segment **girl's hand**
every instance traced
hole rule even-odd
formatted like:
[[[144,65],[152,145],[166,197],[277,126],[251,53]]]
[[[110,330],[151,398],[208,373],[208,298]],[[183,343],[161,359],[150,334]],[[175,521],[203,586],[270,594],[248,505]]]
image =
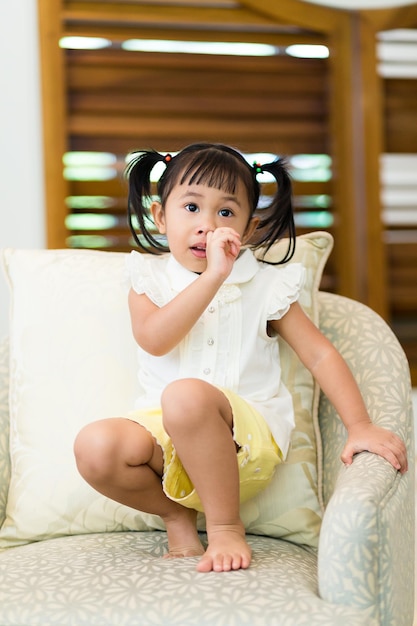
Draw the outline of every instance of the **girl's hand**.
[[[403,474],[408,470],[408,466],[406,449],[403,441],[395,434],[370,422],[358,422],[350,426],[348,432],[348,439],[340,459],[348,466],[352,463],[354,455],[363,451],[368,451],[379,455],[391,463],[394,468]]]
[[[221,227],[207,233],[206,246],[207,267],[206,271],[212,271],[221,276],[225,280],[231,272],[235,261],[239,254],[241,247],[241,241],[240,236],[237,232],[230,228],[225,227]]]

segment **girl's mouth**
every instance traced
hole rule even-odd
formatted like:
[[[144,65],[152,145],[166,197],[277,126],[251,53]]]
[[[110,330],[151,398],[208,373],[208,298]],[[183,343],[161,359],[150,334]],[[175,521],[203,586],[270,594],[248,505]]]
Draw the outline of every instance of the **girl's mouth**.
[[[194,256],[195,256],[198,258],[206,258],[206,250],[205,246],[200,246],[196,245],[198,246],[193,246],[192,245],[191,250]]]

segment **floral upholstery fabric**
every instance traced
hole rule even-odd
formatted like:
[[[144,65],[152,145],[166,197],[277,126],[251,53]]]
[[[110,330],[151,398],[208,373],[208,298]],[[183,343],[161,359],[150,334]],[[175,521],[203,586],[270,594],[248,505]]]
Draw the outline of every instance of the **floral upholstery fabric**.
[[[200,574],[195,571],[196,559],[165,560],[161,558],[165,550],[165,533],[153,532],[98,534],[61,538],[9,549],[0,555],[0,617],[2,626],[14,624],[29,626],[280,626],[360,626],[377,626],[369,610],[324,603],[317,595],[316,555],[298,546],[281,540],[251,536],[254,559],[250,569],[224,574]]]
[[[343,468],[339,459],[345,436],[343,427],[326,399],[321,397],[319,414],[323,446],[323,484],[326,509],[321,530],[318,552],[276,538],[249,536],[255,558],[249,570],[220,574],[200,574],[195,571],[195,559],[168,560],[161,558],[166,549],[166,535],[161,531],[90,534],[51,539],[5,550],[0,555],[0,626],[192,626],[320,626],[411,626],[413,621],[414,501],[414,455],[409,372],[405,358],[394,336],[381,319],[362,305],[331,294],[320,294],[320,327],[337,346],[349,363],[360,385],[373,419],[402,435],[408,444],[410,471],[401,477],[385,460],[363,452],[349,468]],[[7,452],[7,355],[4,348],[0,353],[0,508],[9,475]]]
[[[381,600],[377,612],[378,623],[385,625],[412,624],[413,608],[414,572],[414,440],[410,375],[407,361],[401,347],[382,319],[363,305],[343,297],[320,293],[320,328],[342,353],[354,373],[373,421],[386,428],[393,430],[407,442],[410,467],[408,473],[401,477],[388,462],[377,456],[366,454],[358,455],[352,467],[340,470],[340,456],[345,437],[344,428],[325,396],[321,396],[319,414],[323,445],[324,498],[328,504],[321,534],[319,556],[319,587],[322,598],[331,602],[345,602],[358,606],[369,606],[379,592]],[[406,588],[408,593],[400,603],[401,594]],[[347,554],[351,560],[347,569]],[[395,571],[402,573],[396,577]]]

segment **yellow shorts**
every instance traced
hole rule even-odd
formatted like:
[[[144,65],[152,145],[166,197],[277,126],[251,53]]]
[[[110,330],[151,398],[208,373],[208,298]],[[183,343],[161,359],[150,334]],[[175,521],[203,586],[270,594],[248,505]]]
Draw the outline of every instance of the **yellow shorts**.
[[[245,502],[254,496],[268,485],[272,478],[275,468],[283,459],[282,453],[274,441],[269,428],[263,417],[250,404],[233,392],[221,389],[228,399],[233,413],[233,438],[238,447],[237,454],[240,482],[240,501]],[[164,458],[163,490],[168,497],[184,506],[202,512],[204,511],[201,501],[177,454],[170,438],[162,426],[162,412],[160,406],[150,409],[140,410],[129,413],[128,418],[144,426],[154,437],[163,450]]]

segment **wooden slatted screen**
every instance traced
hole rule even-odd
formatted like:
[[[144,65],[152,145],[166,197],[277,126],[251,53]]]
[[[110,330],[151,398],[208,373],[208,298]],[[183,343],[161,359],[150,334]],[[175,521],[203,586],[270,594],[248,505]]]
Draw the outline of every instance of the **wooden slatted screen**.
[[[390,322],[408,357],[413,385],[417,387],[417,221],[417,80],[411,71],[406,71],[401,79],[397,72],[388,71],[383,81],[383,118],[384,122],[382,181],[384,241],[387,258],[388,275],[387,276]],[[383,34],[379,38],[383,41],[388,41],[396,45],[402,41],[401,49],[409,41],[410,47],[404,65],[412,69],[417,30],[417,2],[403,7],[376,12],[368,12],[368,19],[374,22],[376,30]],[[402,29],[409,30],[407,37],[401,38]],[[396,54],[393,58],[393,70],[398,62]]]
[[[392,326],[406,352],[412,372],[413,383],[417,386],[417,225],[416,220],[417,204],[410,204],[417,195],[417,79],[388,79],[384,81],[385,123],[385,149],[388,159],[388,165],[393,169],[397,160],[405,173],[410,168],[410,173],[403,184],[394,184],[391,188],[391,194],[399,195],[398,204],[392,207],[395,216],[395,210],[402,210],[403,219],[385,225],[385,238],[388,261],[388,292]],[[404,173],[400,178],[404,178]]]
[[[298,231],[326,228],[335,234],[336,248],[328,266],[324,286],[364,300],[384,315],[389,312],[400,330],[416,317],[415,294],[415,247],[388,236],[399,232],[395,227],[385,228],[389,291],[387,304],[375,166],[380,147],[379,120],[384,119],[385,147],[386,152],[416,151],[415,81],[383,80],[384,111],[380,110],[374,73],[370,22],[377,31],[397,17],[397,28],[404,16],[409,28],[412,8],[374,12],[361,11],[360,33],[366,34],[363,47],[369,52],[362,67],[369,82],[351,81],[362,72],[354,38],[356,16],[312,6],[304,7],[302,2],[282,0],[285,11],[268,2],[170,0],[79,0],[39,0],[43,54],[48,218],[48,236],[51,247],[66,245],[126,250],[131,244],[126,226],[126,187],[122,177],[127,151],[151,146],[161,150],[173,151],[192,141],[219,141],[235,145],[244,151],[294,155],[302,154],[327,155],[333,151],[337,159],[332,177],[295,181]],[[338,53],[329,60],[301,60],[282,55],[264,58],[127,52],[120,44],[131,37],[151,39],[272,43],[282,51],[292,43],[328,43]],[[71,151],[108,154],[107,180],[95,178],[93,165],[83,167],[83,176],[61,179],[55,156]],[[104,36],[112,43],[109,48],[94,51],[68,50],[58,52],[57,41],[61,36]],[[360,125],[351,122],[364,103],[366,131],[361,147]],[[416,349],[417,340],[413,335],[409,343],[401,336],[409,355]],[[353,90],[358,88],[364,96],[356,95],[356,111],[352,112]],[[66,206],[60,207],[57,199],[66,197]],[[107,218],[107,222],[93,222],[96,216]],[[85,219],[83,228],[79,227],[78,217]],[[361,181],[361,163],[365,165]],[[85,231],[86,218],[91,219]]]
[[[132,241],[126,225],[126,187],[122,178],[126,153],[150,147],[164,151],[177,151],[186,144],[198,141],[221,142],[235,146],[247,153],[267,153],[292,156],[301,154],[324,155],[329,154],[328,63],[326,59],[297,59],[281,53],[287,45],[298,43],[322,43],[324,38],[288,25],[279,26],[265,18],[258,18],[258,25],[235,3],[225,3],[225,9],[195,13],[187,32],[173,19],[181,9],[171,2],[170,22],[157,3],[130,3],[106,2],[106,8],[91,2],[64,2],[63,36],[99,34],[108,38],[112,45],[100,50],[64,50],[66,84],[67,128],[67,148],[69,152],[105,152],[115,157],[106,170],[110,179],[101,181],[88,177],[89,167],[84,167],[83,180],[73,180],[69,168],[68,193],[68,210],[79,219],[69,219],[67,245],[78,247],[85,245],[103,249],[128,250]],[[279,55],[267,57],[212,55],[153,52],[130,52],[122,49],[122,42],[133,36],[148,38],[161,36],[165,39],[214,39],[274,44],[281,51]],[[297,212],[305,214],[298,219],[298,232],[322,228],[332,229],[332,180],[294,180]],[[324,285],[334,288],[335,274],[330,263]],[[81,220],[80,215],[107,215],[107,221]],[[241,21],[240,32],[236,34],[236,22]],[[128,10],[131,19],[120,18]],[[208,24],[209,13],[212,17],[212,28]],[[229,21],[235,24],[231,31]]]

